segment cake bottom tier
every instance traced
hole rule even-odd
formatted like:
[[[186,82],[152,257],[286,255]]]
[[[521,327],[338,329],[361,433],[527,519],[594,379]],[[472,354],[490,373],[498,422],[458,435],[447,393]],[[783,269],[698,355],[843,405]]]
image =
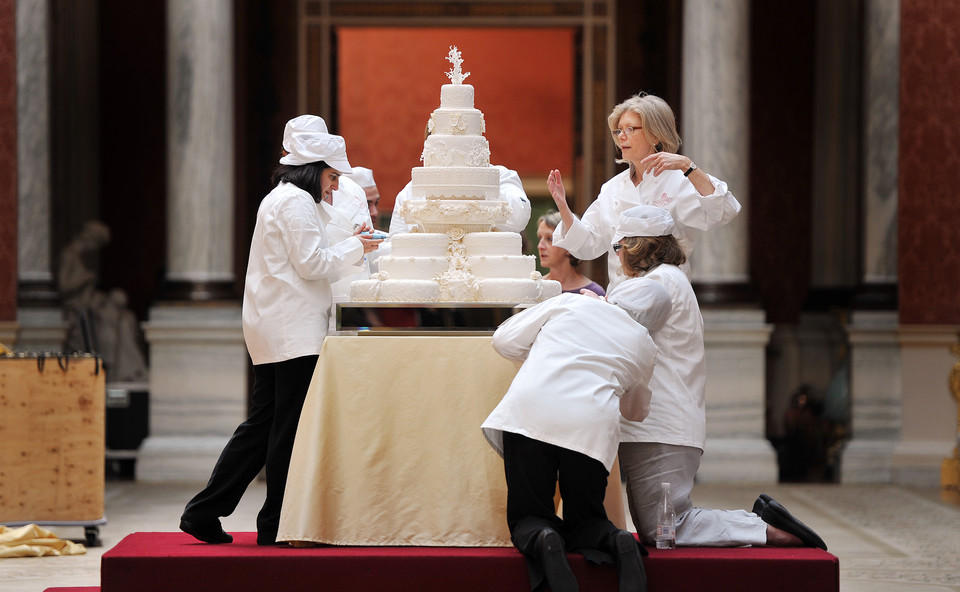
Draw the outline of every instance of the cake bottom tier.
[[[444,278],[438,281],[430,280],[360,280],[352,283],[350,295],[353,302],[407,302],[411,303],[434,302],[482,302],[533,303],[540,302],[561,293],[560,283],[554,280],[507,278]]]

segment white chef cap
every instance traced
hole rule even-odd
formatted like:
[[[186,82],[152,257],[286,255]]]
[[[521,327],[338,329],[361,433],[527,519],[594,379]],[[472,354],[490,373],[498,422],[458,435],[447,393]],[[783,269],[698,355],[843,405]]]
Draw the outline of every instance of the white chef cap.
[[[358,167],[353,167],[353,172],[349,174],[344,175],[354,181],[364,189],[371,188],[376,186],[374,179],[372,170],[368,168],[356,166]]]
[[[320,117],[315,115],[305,114],[290,120],[286,123],[283,135],[283,141],[282,146],[289,151],[288,146],[292,135],[294,131],[302,132],[307,131],[326,134],[328,130],[324,120]]]
[[[643,277],[629,279],[618,284],[607,295],[607,301],[625,310],[632,318],[645,327],[651,334],[656,332],[664,326],[672,310],[672,304],[669,296],[663,285],[652,279]]]
[[[284,132],[283,148],[288,153],[279,160],[281,164],[300,166],[314,162],[323,161],[331,167],[341,173],[350,173],[352,168],[348,161],[345,146],[345,140],[340,136],[329,134],[325,123],[322,118],[311,115],[302,115],[287,122]]]
[[[618,243],[623,237],[653,237],[673,234],[675,227],[674,219],[666,209],[648,205],[639,205],[631,208],[621,213],[616,233],[613,239],[613,243]]]

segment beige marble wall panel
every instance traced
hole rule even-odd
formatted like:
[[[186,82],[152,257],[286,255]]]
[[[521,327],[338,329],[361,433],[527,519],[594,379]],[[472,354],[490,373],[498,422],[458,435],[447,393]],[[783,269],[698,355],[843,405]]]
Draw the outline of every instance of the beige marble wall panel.
[[[958,409],[949,389],[948,377],[958,358],[951,351],[951,345],[960,341],[960,326],[940,325],[906,325],[899,328],[903,392],[903,404],[901,438],[905,442],[939,441],[943,443],[943,454],[948,455],[957,438]]]
[[[151,396],[150,436],[225,436],[231,434],[246,415],[246,405],[248,357],[242,335],[239,306],[211,308],[170,306],[152,308],[150,321],[143,326],[151,354],[150,392]]]

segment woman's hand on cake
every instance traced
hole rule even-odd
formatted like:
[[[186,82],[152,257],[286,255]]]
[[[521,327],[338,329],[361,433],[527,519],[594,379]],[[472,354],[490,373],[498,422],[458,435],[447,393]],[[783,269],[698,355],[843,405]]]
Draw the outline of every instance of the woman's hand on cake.
[[[354,230],[354,235],[363,243],[364,253],[368,253],[379,248],[379,244],[383,242],[383,238],[374,238],[368,233],[371,233],[373,229],[369,224],[363,223]],[[363,233],[367,233],[366,237]]]

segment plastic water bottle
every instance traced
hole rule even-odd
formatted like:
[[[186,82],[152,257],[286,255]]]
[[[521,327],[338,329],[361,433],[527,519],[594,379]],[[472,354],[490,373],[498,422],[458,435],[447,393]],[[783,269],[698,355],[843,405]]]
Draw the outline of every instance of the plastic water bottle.
[[[661,495],[657,509],[656,544],[657,549],[672,549],[676,547],[676,516],[670,492],[670,483],[661,483]]]

